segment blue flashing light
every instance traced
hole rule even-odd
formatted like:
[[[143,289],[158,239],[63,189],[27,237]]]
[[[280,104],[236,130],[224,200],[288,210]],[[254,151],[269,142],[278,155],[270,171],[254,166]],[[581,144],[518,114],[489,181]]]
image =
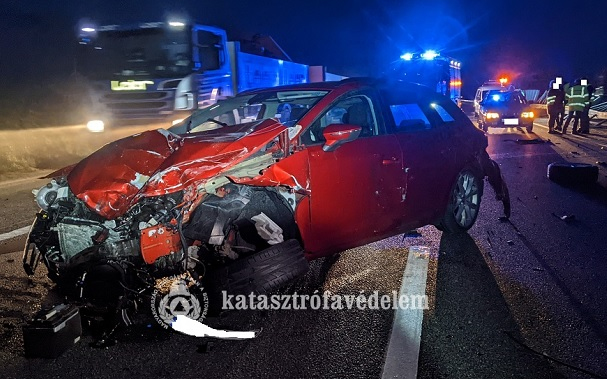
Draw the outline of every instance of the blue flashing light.
[[[401,54],[401,59],[409,61],[410,60],[413,58],[413,54],[411,53],[406,53],[402,55]]]
[[[279,65],[283,65],[284,61],[281,59],[278,60]]]
[[[499,101],[501,100],[501,96],[497,94],[495,94],[492,96],[492,100],[495,101]]]
[[[439,54],[433,50],[428,50],[422,54],[421,55],[422,58],[428,60],[432,60],[438,56],[439,56]]]

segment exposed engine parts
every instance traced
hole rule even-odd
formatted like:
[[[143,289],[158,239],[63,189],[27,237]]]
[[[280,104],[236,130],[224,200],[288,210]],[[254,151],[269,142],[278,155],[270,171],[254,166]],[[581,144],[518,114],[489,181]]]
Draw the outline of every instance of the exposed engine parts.
[[[208,273],[254,253],[287,240],[300,238],[293,217],[294,195],[285,190],[271,187],[253,187],[229,183],[217,188],[214,194],[203,191],[195,198],[189,195],[190,201],[185,201],[182,192],[155,197],[143,197],[123,215],[112,220],[105,219],[89,209],[81,200],[72,193],[65,178],[52,181],[34,193],[41,210],[34,223],[24,255],[24,267],[30,276],[41,259],[47,267],[50,278],[57,283],[62,293],[81,305],[122,313],[125,323],[130,323],[125,315],[151,302],[145,300],[155,291],[165,295],[169,286],[179,277],[179,289],[194,289],[191,296],[199,296],[208,290],[216,292],[220,290],[216,274],[213,281],[207,279]],[[187,210],[187,223],[182,221]],[[200,302],[196,299],[192,299],[193,306]]]

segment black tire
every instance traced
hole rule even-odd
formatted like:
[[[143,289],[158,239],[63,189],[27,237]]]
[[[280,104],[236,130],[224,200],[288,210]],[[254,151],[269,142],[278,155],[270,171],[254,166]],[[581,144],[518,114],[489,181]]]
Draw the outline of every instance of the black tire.
[[[478,171],[470,168],[466,168],[459,173],[451,190],[448,205],[442,220],[437,227],[438,229],[448,233],[463,233],[470,229],[475,223],[480,207],[484,183]]]
[[[572,186],[593,184],[598,180],[599,170],[597,166],[589,164],[566,162],[555,162],[548,165],[547,172],[547,177],[554,182],[559,184]]]
[[[217,293],[224,290],[230,294],[265,294],[283,286],[306,273],[309,269],[309,264],[304,255],[304,251],[298,240],[292,239],[275,245],[245,258],[238,260],[231,264],[216,271],[211,275],[212,281],[212,292]]]
[[[529,133],[531,133],[533,129],[533,124],[528,125],[526,127],[526,131]]]

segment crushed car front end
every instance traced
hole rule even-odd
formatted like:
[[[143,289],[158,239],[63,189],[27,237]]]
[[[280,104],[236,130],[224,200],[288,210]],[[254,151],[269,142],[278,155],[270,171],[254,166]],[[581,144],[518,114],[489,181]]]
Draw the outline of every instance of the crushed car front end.
[[[124,323],[132,323],[131,316],[149,305],[154,294],[168,295],[180,288],[197,305],[190,308],[198,315],[205,312],[203,298],[218,298],[223,290],[232,293],[262,293],[270,291],[307,272],[308,267],[295,217],[296,206],[305,194],[296,177],[304,183],[305,169],[294,167],[295,176],[273,166],[292,155],[289,130],[275,118],[245,119],[230,125],[211,115],[199,122],[188,119],[187,132],[178,134],[173,131],[161,130],[149,131],[108,144],[77,164],[49,175],[50,183],[34,192],[40,209],[32,226],[24,252],[23,263],[26,274],[33,275],[41,260],[47,269],[49,277],[68,300],[90,311],[122,316]]]

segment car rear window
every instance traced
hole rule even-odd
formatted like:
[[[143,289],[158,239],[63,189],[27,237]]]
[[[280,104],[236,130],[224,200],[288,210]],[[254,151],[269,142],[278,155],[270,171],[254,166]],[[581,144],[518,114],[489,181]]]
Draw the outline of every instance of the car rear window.
[[[455,121],[453,117],[449,114],[447,110],[444,109],[441,105],[434,103],[430,104],[435,111],[436,111],[440,118],[444,123],[454,122]]]
[[[401,131],[416,130],[429,129],[431,125],[428,119],[417,103],[410,103],[408,104],[404,104],[390,105],[390,109],[395,122],[396,130]]]

